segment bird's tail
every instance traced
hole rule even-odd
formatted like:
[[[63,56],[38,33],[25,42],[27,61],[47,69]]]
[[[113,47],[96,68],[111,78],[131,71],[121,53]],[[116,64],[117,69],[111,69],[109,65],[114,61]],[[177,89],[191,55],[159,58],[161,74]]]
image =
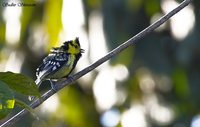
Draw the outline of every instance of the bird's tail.
[[[38,78],[35,80],[35,82],[36,84],[39,89],[41,82],[42,84],[42,80]],[[35,96],[30,96],[28,97],[29,101],[33,101],[35,98]]]

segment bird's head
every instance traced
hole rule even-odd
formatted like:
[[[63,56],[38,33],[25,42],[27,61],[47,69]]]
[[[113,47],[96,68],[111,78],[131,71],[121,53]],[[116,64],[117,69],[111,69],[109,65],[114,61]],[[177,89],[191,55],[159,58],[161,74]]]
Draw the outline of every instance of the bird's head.
[[[79,42],[79,39],[78,38],[74,38],[76,39],[64,42],[62,46],[61,47],[62,50],[67,53],[72,54],[76,54],[74,55],[79,54],[84,53],[84,52],[83,48],[82,50]]]

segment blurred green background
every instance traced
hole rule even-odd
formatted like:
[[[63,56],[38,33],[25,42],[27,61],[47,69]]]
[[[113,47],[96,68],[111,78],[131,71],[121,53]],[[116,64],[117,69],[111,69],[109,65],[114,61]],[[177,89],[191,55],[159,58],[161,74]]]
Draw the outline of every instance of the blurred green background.
[[[155,31],[121,53],[77,81],[76,84],[69,86],[50,98],[35,110],[41,119],[37,120],[28,114],[12,126],[14,127],[200,127],[200,99],[199,95],[200,85],[200,6],[200,0],[193,0],[191,4]],[[50,48],[61,45],[64,41],[73,39],[79,37],[82,48],[86,50],[79,62],[75,71],[79,71],[97,60],[113,49],[145,28],[162,16],[177,6],[182,0],[79,0],[26,0],[22,1],[18,0],[0,0],[0,71],[9,71],[21,73],[29,76],[35,80],[35,70],[49,52]],[[44,82],[40,90],[43,93],[50,88],[49,82]],[[22,99],[28,103],[27,97],[21,95],[17,95],[18,98]],[[11,116],[21,110],[16,107]]]

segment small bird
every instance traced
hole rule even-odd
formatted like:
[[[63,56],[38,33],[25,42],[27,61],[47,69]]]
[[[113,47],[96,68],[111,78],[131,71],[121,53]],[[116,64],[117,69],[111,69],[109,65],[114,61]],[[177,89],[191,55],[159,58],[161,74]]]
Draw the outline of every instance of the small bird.
[[[51,84],[51,87],[54,91],[55,89],[54,81],[57,81],[63,78],[66,78],[70,76],[68,75],[72,72],[76,65],[78,61],[84,52],[83,48],[82,50],[78,38],[74,38],[76,39],[64,42],[62,46],[52,48],[48,56],[43,59],[43,63],[37,68],[36,74],[37,78],[35,82],[39,88],[43,80],[49,80]],[[29,97],[29,100],[33,100],[34,99],[33,97]]]

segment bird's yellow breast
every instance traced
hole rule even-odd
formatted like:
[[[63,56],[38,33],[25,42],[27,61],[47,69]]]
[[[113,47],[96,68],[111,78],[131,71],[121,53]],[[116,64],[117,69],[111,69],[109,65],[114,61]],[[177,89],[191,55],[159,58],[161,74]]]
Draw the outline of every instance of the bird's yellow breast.
[[[56,72],[53,74],[52,74],[50,78],[53,79],[60,79],[66,76],[70,73],[73,68],[74,62],[76,57],[74,56],[76,55],[69,55],[68,60],[65,65],[63,65],[61,69],[60,69]]]

